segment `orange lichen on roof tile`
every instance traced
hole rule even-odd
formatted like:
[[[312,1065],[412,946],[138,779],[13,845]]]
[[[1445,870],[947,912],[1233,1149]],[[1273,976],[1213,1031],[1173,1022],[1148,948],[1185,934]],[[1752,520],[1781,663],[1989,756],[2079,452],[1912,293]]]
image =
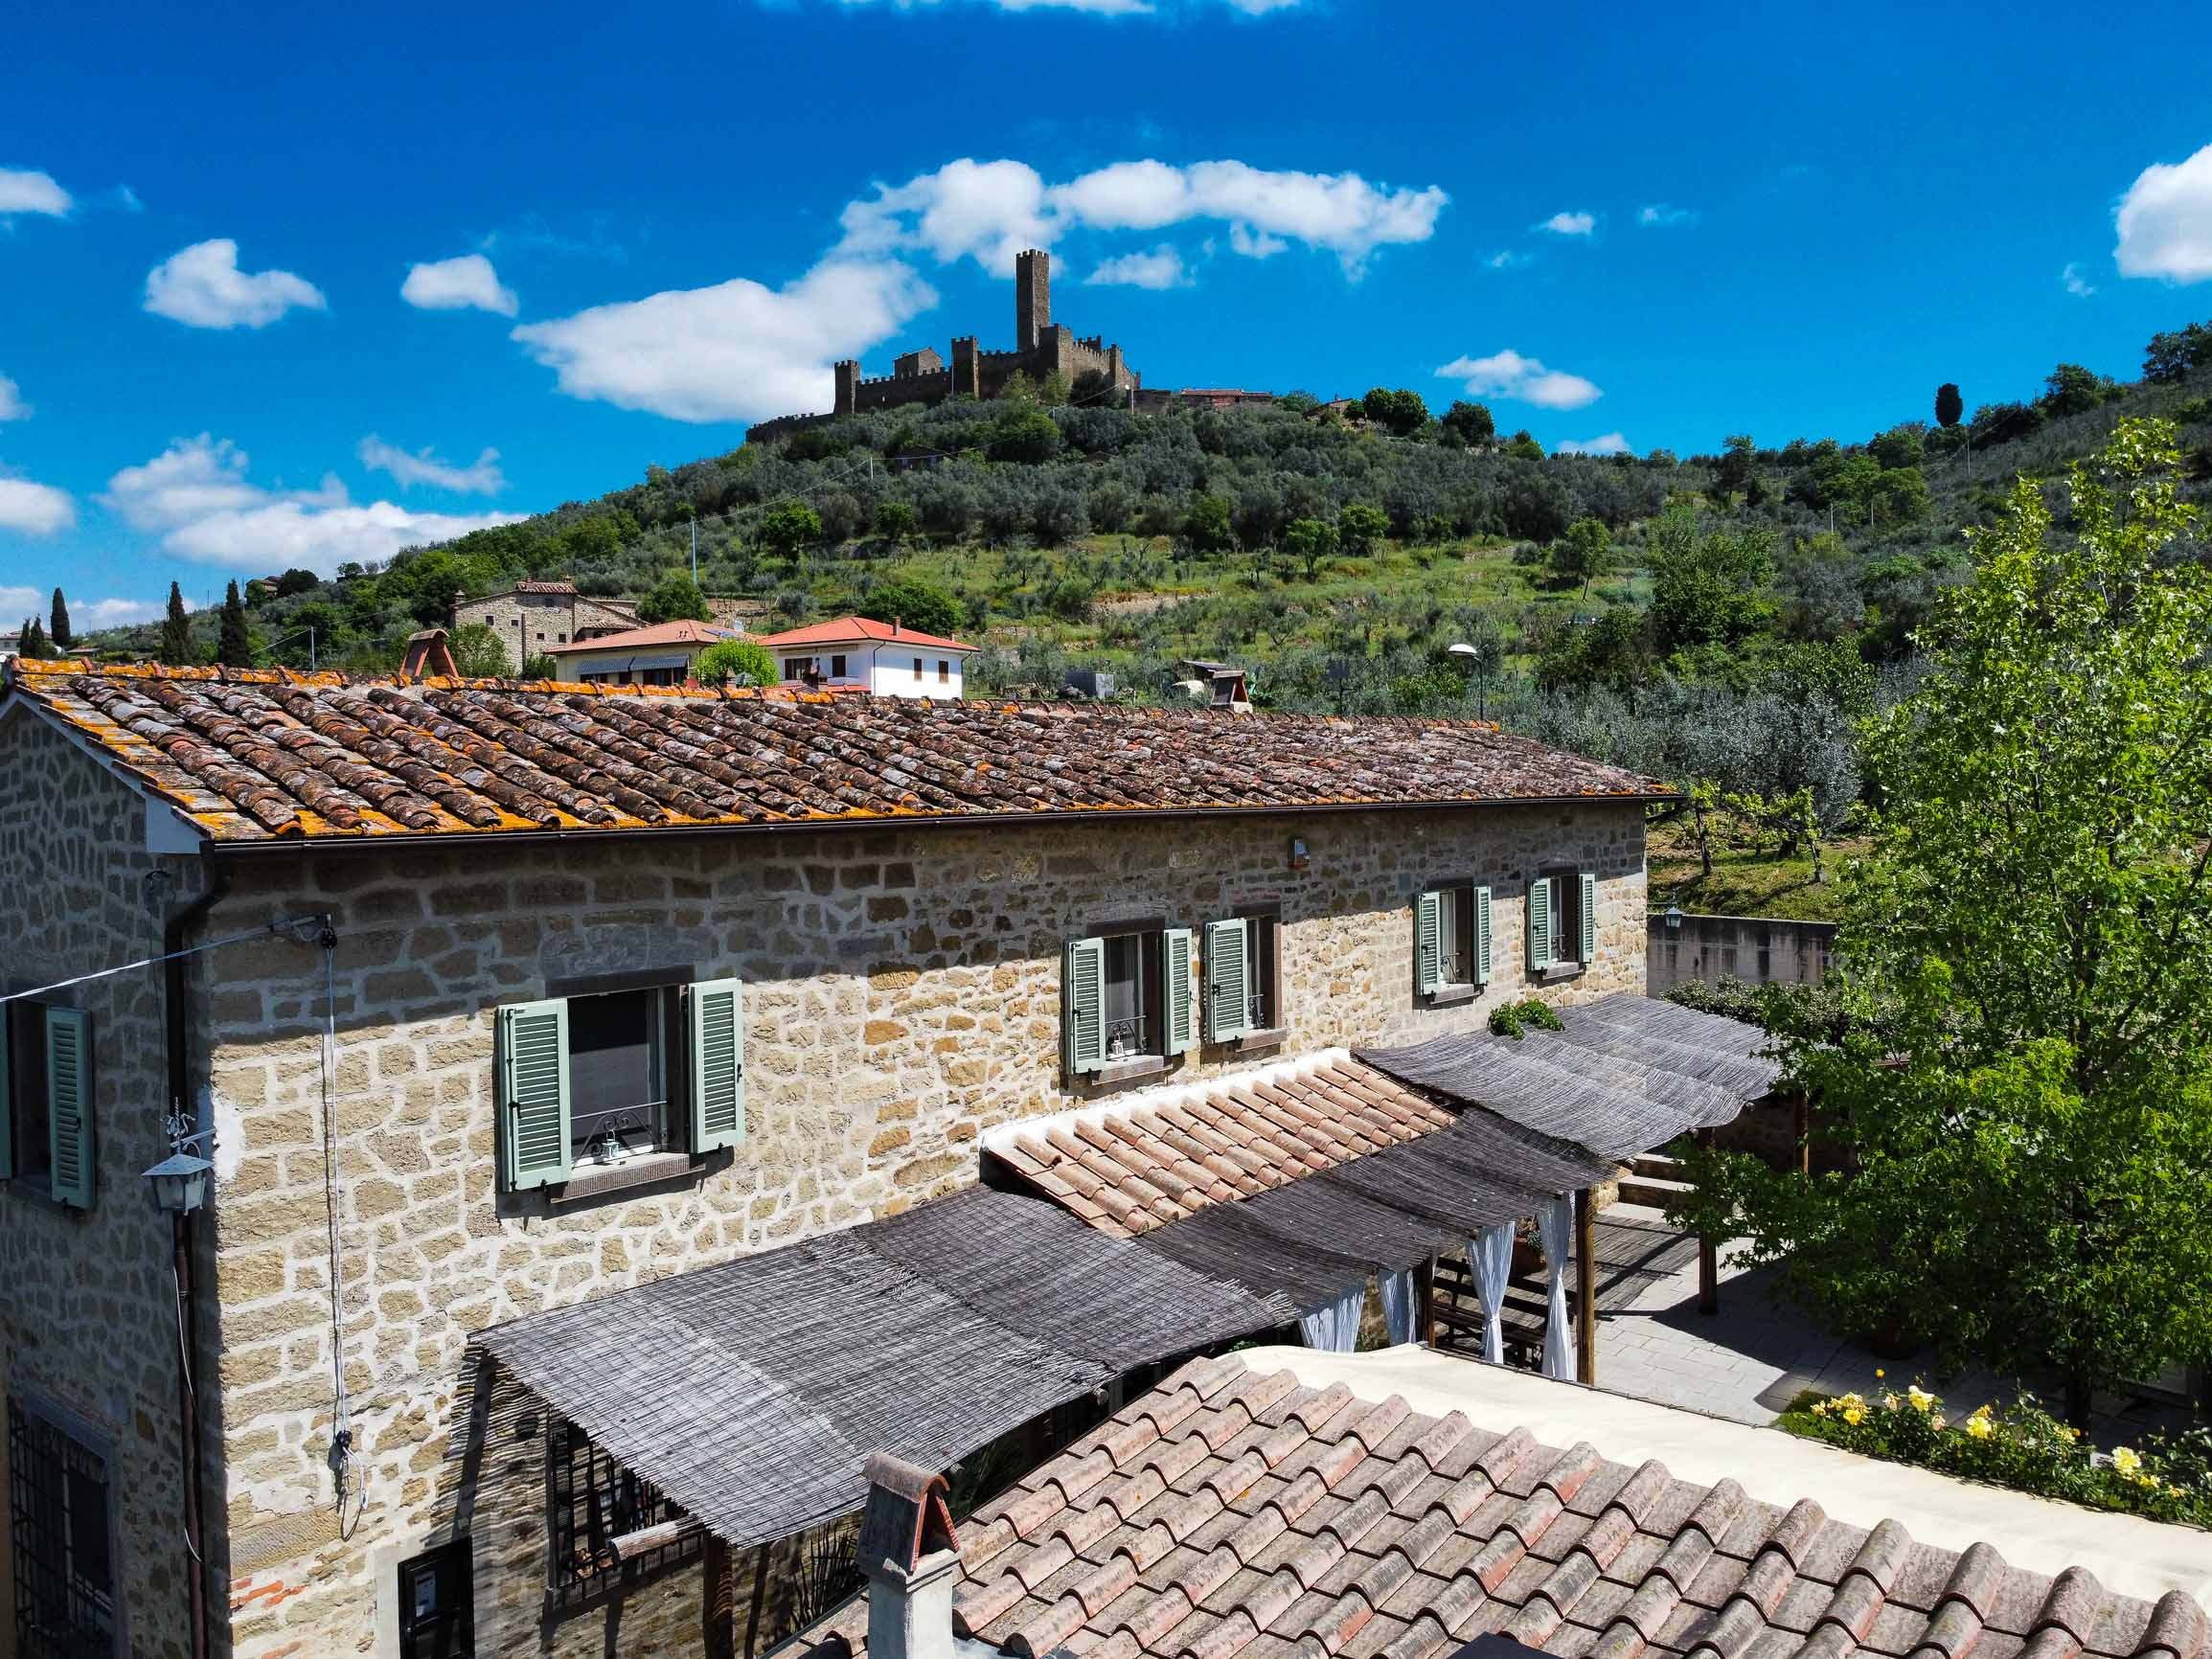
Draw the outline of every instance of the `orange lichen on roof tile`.
[[[1664,797],[1664,785],[1475,722],[1060,705],[884,698],[776,688],[620,687],[437,676],[422,679],[65,661],[10,664],[5,691],[69,725],[140,784],[177,804],[219,840],[758,826],[918,817],[989,820],[1068,813],[1129,814],[1508,804],[1516,801]]]

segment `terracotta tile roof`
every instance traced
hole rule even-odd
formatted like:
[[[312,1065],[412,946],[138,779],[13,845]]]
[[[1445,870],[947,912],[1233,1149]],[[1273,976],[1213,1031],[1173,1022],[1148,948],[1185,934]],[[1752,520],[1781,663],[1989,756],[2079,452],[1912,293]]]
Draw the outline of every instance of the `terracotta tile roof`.
[[[1459,1414],[1420,1416],[1400,1398],[1361,1400],[1341,1381],[1316,1391],[1286,1372],[1263,1375],[1232,1357],[1196,1362],[977,1511],[961,1529],[963,1580],[954,1595],[954,1628],[1024,1658],[1061,1651],[1084,1659],[1437,1659],[1494,1630],[1565,1659],[2206,1659],[2207,1615],[2179,1589],[2152,1603],[2111,1594],[2078,1565],[2050,1579],[2011,1566],[1987,1543],[1953,1551],[1916,1540],[1892,1519],[1866,1530],[1833,1520],[1810,1499],[1785,1509],[1751,1499],[1732,1479],[1708,1488],[1674,1478],[1662,1463],[1611,1464],[1585,1442],[1564,1449],[1539,1444],[1524,1428],[1494,1434]],[[853,1659],[866,1644],[865,1598],[844,1606],[794,1645],[809,1659]]]
[[[585,687],[546,682],[364,679],[277,670],[179,670],[62,662],[10,663],[0,710],[21,701],[62,723],[142,785],[174,803],[215,841],[770,826],[890,819],[1017,820],[1077,812],[1163,813],[1469,805],[1585,798],[1629,803],[1666,795],[1664,784],[1473,722],[1145,710],[1095,704],[1029,705],[825,695],[779,691]]]
[[[591,639],[547,648],[544,653],[555,657],[581,652],[594,652],[683,644],[709,644],[739,637],[733,630],[685,619],[595,637]]]
[[[1138,1102],[1127,1111],[1085,1109],[1030,1125],[991,1142],[990,1150],[1024,1180],[1081,1218],[1115,1238],[1132,1238],[1212,1206],[1252,1196],[1381,1148],[1449,1127],[1458,1116],[1356,1060],[1333,1057],[1307,1071],[1273,1068],[1202,1091],[1181,1091],[1156,1104]]]
[[[761,637],[759,643],[772,649],[852,642],[899,644],[966,652],[979,648],[956,640],[857,616],[850,616]]]
[[[573,595],[579,592],[575,582],[563,580],[517,580],[511,589],[510,593],[547,595]]]

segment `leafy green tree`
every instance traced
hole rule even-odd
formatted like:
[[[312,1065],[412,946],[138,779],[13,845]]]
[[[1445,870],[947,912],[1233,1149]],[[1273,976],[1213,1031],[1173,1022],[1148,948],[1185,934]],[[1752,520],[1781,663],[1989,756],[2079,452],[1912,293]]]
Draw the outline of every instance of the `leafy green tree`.
[[[1504,447],[1508,456],[1531,462],[1542,462],[1546,457],[1541,445],[1528,430],[1522,429],[1515,433],[1507,442]]]
[[[917,579],[878,584],[855,609],[855,614],[950,638],[961,625],[962,609],[954,597],[942,588]]]
[[[1229,500],[1221,494],[1202,494],[1193,500],[1183,519],[1182,535],[1192,548],[1200,552],[1220,551],[1231,545],[1233,537],[1231,519],[1232,509]]]
[[[780,669],[774,655],[757,642],[747,638],[718,642],[701,652],[694,664],[693,678],[705,685],[732,684],[769,687],[778,683]]]
[[[594,515],[575,522],[562,532],[561,538],[568,555],[576,559],[605,559],[617,557],[621,552],[622,538],[614,520],[604,515]]]
[[[1428,423],[1428,413],[1425,400],[1416,393],[1408,389],[1389,390],[1378,386],[1368,392],[1361,402],[1366,419],[1400,436],[1409,435]]]
[[[920,526],[914,508],[907,502],[886,498],[878,504],[875,520],[875,527],[878,534],[895,545],[902,546],[919,534]]]
[[[560,672],[557,660],[547,653],[533,653],[526,658],[521,670],[521,677],[533,680],[559,680]]]
[[[234,668],[249,668],[253,666],[253,649],[246,610],[238,582],[234,580],[228,583],[220,615],[217,660],[222,666]]]
[[[1564,534],[1551,544],[1546,556],[1553,575],[1563,583],[1579,583],[1585,597],[1591,580],[1609,567],[1612,556],[1610,535],[1603,522],[1589,516],[1571,523]]]
[[[1369,503],[1354,502],[1344,505],[1337,516],[1337,528],[1344,550],[1354,557],[1366,557],[1372,554],[1389,530],[1389,517],[1383,510]]]
[[[803,548],[818,542],[822,535],[822,520],[812,508],[799,501],[788,501],[768,511],[761,520],[760,534],[762,542],[773,553],[788,557]]]
[[[1313,580],[1317,576],[1320,565],[1336,551],[1339,541],[1338,526],[1324,519],[1306,517],[1293,520],[1285,532],[1283,542],[1286,552],[1302,563],[1307,580]]]
[[[696,580],[687,572],[677,571],[664,575],[637,603],[637,612],[640,622],[649,625],[683,620],[705,623],[713,621],[713,613]]]
[[[1483,403],[1467,400],[1455,400],[1440,421],[1445,428],[1457,434],[1471,446],[1489,443],[1495,436],[1495,424],[1491,410]]]
[[[65,599],[61,588],[57,585],[53,591],[47,635],[54,647],[63,653],[69,652],[75,641]]]
[[[1892,469],[1918,466],[1926,458],[1921,427],[1917,423],[1907,422],[1880,433],[1868,443],[1868,451],[1883,469]]]
[[[2092,1395],[2212,1351],[2212,1030],[2201,1017],[2212,992],[2212,568],[2169,552],[2194,534],[2196,512],[2178,499],[2173,428],[2128,420],[2096,465],[2073,469],[2069,535],[2057,537],[2039,484],[2020,480],[1999,527],[1970,534],[1973,580],[1943,595],[1922,635],[1930,666],[1917,692],[1866,730],[1866,762],[1890,813],[1870,854],[1847,876],[1840,959],[1848,965],[1843,1032],[1780,1017],[1789,1070],[1813,1091],[1841,1167],[1808,1180],[1738,1155],[1699,1153],[1690,1220],[1745,1232],[1792,1297],[1860,1330],[1899,1325],[1935,1344],[1940,1362],[2029,1376],[2051,1365],[2064,1376],[2068,1420],[2086,1427]]]
[[[1652,627],[1660,651],[1738,638],[1759,625],[1770,609],[1765,591],[1774,573],[1771,535],[1761,530],[1730,531],[1702,524],[1689,507],[1677,503],[1653,520],[1649,532],[1650,562],[1653,573]]]
[[[1048,408],[1064,406],[1070,402],[1072,395],[1071,383],[1064,374],[1055,370],[1047,374],[1038,384],[1038,401]]]
[[[513,662],[505,643],[494,628],[485,624],[475,623],[463,625],[452,631],[448,642],[458,672],[466,678],[505,678],[513,672]]]
[[[2060,363],[2046,379],[2045,391],[2039,402],[2048,416],[2059,418],[2087,412],[2099,404],[2105,397],[2107,382],[2092,371],[2079,364]]]
[[[312,591],[321,585],[321,579],[310,570],[292,566],[283,571],[277,580],[276,587],[279,597],[291,597]]]
[[[1631,694],[1648,674],[1650,664],[1645,617],[1631,605],[1608,606],[1591,621],[1568,625],[1538,657],[1534,674],[1539,688],[1545,691],[1574,693],[1603,688],[1622,695]]]
[[[2194,371],[2212,363],[2212,324],[2190,324],[2181,330],[2161,332],[2154,335],[2146,348],[2144,377],[2153,382],[2167,383],[2184,379]]]
[[[1934,416],[1939,425],[1947,430],[1958,427],[1964,413],[1963,397],[1956,383],[1945,382],[1936,390],[1934,405]]]
[[[50,660],[57,654],[49,641],[43,624],[35,616],[24,619],[19,631],[16,654],[26,660]]]
[[[1714,479],[1720,497],[1725,501],[1747,487],[1752,477],[1756,459],[1755,442],[1748,434],[1735,434],[1725,438],[1723,450],[1714,468]]]
[[[1025,402],[1010,407],[993,425],[991,451],[993,458],[1027,465],[1038,465],[1051,460],[1060,450],[1062,439],[1059,426],[1046,410]]]
[[[196,651],[193,643],[188,613],[178,584],[172,581],[156,649],[158,661],[167,666],[189,666],[196,661]]]

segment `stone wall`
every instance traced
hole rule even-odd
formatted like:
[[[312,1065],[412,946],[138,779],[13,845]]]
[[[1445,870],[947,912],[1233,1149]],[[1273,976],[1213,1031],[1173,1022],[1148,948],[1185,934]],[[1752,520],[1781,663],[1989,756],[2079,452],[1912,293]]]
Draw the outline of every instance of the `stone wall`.
[[[1713,983],[1729,974],[1749,984],[1819,982],[1828,972],[1837,928],[1833,922],[1685,914],[1672,920],[1656,913],[1650,918],[1649,955],[1650,994],[1657,996],[1689,980]]]
[[[187,1650],[186,1556],[180,1534],[178,1339],[171,1223],[153,1205],[141,1172],[169,1152],[160,1128],[166,1073],[161,970],[143,969],[56,992],[53,998],[89,1012],[95,1112],[95,1195],[89,1210],[62,1209],[24,1179],[0,1183],[0,1394],[47,1402],[103,1443],[110,1456],[110,1505],[116,1515],[118,1614],[132,1655],[181,1655]],[[160,953],[164,918],[194,897],[200,875],[196,859],[147,854],[142,799],[50,724],[16,708],[0,718],[0,972],[11,992]],[[6,1505],[0,1503],[0,1651],[11,1651],[14,1604]],[[204,1417],[219,1434],[219,1404],[209,1391]],[[0,1435],[0,1494],[8,1489],[6,1437]]]
[[[511,591],[458,602],[454,614],[456,628],[477,623],[490,627],[509,654],[511,670],[519,670],[518,649],[534,655],[553,646],[574,642],[580,632],[598,630],[623,631],[639,626],[633,602],[570,594],[519,593]]]

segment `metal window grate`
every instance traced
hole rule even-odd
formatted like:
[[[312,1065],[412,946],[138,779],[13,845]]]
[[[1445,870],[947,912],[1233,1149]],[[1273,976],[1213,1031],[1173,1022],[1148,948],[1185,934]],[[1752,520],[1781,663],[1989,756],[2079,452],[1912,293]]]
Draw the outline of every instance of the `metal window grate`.
[[[11,1398],[8,1406],[11,1530],[15,1601],[15,1643],[22,1659],[108,1659],[115,1652],[112,1561],[108,1515],[108,1470],[104,1457],[80,1444],[62,1428],[24,1410]]]
[[[618,1465],[573,1424],[556,1421],[547,1434],[550,1589],[556,1602],[566,1606],[587,1602],[608,1589],[634,1584],[668,1566],[696,1557],[702,1545],[697,1532],[676,1542],[620,1557],[611,1545],[615,1538],[680,1517],[682,1511],[650,1485]]]

